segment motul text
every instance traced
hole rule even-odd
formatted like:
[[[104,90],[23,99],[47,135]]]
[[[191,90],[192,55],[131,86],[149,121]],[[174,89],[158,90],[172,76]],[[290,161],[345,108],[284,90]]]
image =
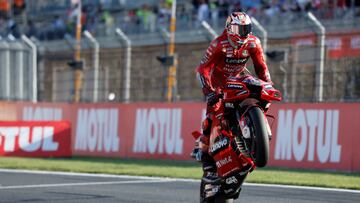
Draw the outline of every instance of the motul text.
[[[36,151],[40,149],[43,151],[55,151],[59,149],[59,144],[53,140],[54,132],[54,127],[48,126],[36,126],[32,127],[24,126],[10,126],[8,127],[0,127],[0,145],[4,152],[14,152],[17,146],[19,146],[20,150],[27,152],[32,152]]]
[[[146,153],[155,154],[153,153],[163,154],[164,152],[169,155],[174,154],[183,154],[183,140],[181,136],[181,131],[182,109],[168,109],[164,108],[158,109],[152,108],[150,109],[137,109],[136,114],[136,119],[134,140],[133,151],[135,153]]]
[[[278,123],[275,152],[275,160],[292,160],[294,157],[297,162],[303,161],[305,159],[311,162],[317,160],[321,163],[329,162],[334,163],[340,162],[341,152],[341,147],[338,143],[339,110],[318,110],[308,109],[310,110],[297,109],[295,113],[291,110],[279,110]],[[307,157],[305,157],[306,151],[307,153]]]
[[[118,130],[118,109],[115,108],[111,109],[93,108],[88,109],[78,109],[77,118],[77,123],[75,145],[75,150],[80,150],[84,151],[88,150],[91,152],[97,151],[98,152],[118,152],[120,143],[119,135]]]

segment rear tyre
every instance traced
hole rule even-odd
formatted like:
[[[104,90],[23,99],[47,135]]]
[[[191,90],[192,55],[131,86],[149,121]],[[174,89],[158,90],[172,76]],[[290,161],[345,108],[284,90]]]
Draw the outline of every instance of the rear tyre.
[[[269,145],[268,130],[267,132],[265,117],[263,111],[258,107],[253,107],[249,110],[248,114],[250,118],[252,127],[253,137],[255,144],[255,160],[254,160],[257,167],[263,167],[267,164],[269,156]]]

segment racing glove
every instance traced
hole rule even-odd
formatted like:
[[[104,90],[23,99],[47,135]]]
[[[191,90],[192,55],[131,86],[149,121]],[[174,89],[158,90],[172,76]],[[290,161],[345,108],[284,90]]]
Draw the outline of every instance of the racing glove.
[[[214,106],[219,100],[219,99],[223,98],[223,94],[214,92],[211,92],[207,94],[206,97],[207,104],[210,106]]]

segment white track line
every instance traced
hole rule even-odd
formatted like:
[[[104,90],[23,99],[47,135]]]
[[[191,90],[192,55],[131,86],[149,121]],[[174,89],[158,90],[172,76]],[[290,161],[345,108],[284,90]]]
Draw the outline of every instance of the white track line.
[[[199,183],[201,180],[190,179],[172,178],[154,177],[140,176],[122,175],[100,174],[81,173],[67,172],[42,171],[30,170],[7,169],[0,169],[0,172],[14,173],[23,174],[35,174],[52,175],[75,176],[92,177],[115,178],[134,179],[154,181],[163,182],[190,182]],[[314,190],[318,191],[339,192],[343,192],[360,194],[360,190],[343,189],[333,188],[312,187],[306,186],[285,185],[271,184],[248,183],[244,183],[244,186],[257,187],[265,187],[278,188],[293,189]],[[124,181],[118,181],[121,182],[126,182]],[[61,185],[60,183],[56,185]]]
[[[170,181],[162,180],[136,180],[132,181],[118,181],[98,182],[94,182],[74,183],[69,183],[49,184],[45,184],[31,185],[27,185],[7,186],[0,186],[0,190],[13,189],[17,189],[34,188],[38,188],[57,187],[61,187],[78,186],[82,186],[101,185],[109,185],[132,184],[136,184],[141,183],[139,184],[150,183],[157,183],[168,182]]]
[[[244,183],[245,186],[256,187],[263,187],[276,188],[293,189],[312,190],[322,191],[331,192],[340,192],[353,193],[360,194],[360,190],[343,189],[335,188],[329,188],[315,187],[305,186],[287,185],[269,184],[250,183]]]
[[[0,169],[0,172],[10,173],[27,174],[31,174],[50,175],[57,175],[70,176],[89,177],[94,177],[113,178],[128,178],[133,179],[152,180],[161,180],[168,179],[170,178],[155,177],[141,176],[121,175],[105,174],[85,173],[65,172],[47,171],[31,170],[11,169]]]

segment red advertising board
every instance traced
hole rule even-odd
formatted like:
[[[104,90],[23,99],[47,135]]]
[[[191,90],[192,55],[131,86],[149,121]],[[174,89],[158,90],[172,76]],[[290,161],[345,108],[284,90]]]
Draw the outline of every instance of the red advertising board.
[[[330,57],[332,58],[349,57],[356,57],[360,56],[360,31],[352,31],[350,32],[330,32],[326,34],[325,41],[326,48]],[[316,34],[312,33],[305,33],[301,34],[297,34],[292,37],[292,43],[296,45],[303,46],[312,46],[316,45],[317,37],[316,39]]]
[[[134,104],[99,104],[95,105],[87,104],[73,105],[71,114],[63,114],[70,116],[61,118],[72,120],[73,126],[73,151],[75,155],[90,156],[117,157],[146,158],[161,159],[173,159],[184,160],[188,159],[194,143],[191,132],[200,128],[200,124],[203,104],[198,104],[184,105],[183,103],[173,104],[136,103]]]
[[[72,149],[73,155],[110,157],[186,160],[190,159],[189,155],[193,147],[194,141],[191,135],[192,131],[200,129],[200,124],[205,115],[205,105],[201,103],[144,103],[122,104],[43,104],[17,103],[17,120],[67,120],[71,122],[72,128]],[[343,103],[281,103],[272,105],[270,113],[276,117],[274,122],[270,121],[274,138],[270,143],[270,157],[269,166],[315,169],[350,171],[360,171],[360,151],[356,150],[360,140],[360,103],[347,104]]]
[[[70,123],[63,121],[60,122],[44,121],[29,122],[25,121],[0,121],[0,156],[13,156],[36,157],[67,157],[71,156],[71,142]]]
[[[6,102],[0,102],[0,121],[2,120],[13,121],[17,120],[17,116],[16,111],[17,107],[16,103]]]
[[[295,168],[320,169],[328,169],[348,171],[360,171],[360,154],[356,147],[356,143],[360,143],[360,125],[358,125],[360,118],[360,104],[288,104],[284,105],[280,104],[271,110],[277,119],[272,129],[274,137],[271,143],[270,166],[283,166]]]

